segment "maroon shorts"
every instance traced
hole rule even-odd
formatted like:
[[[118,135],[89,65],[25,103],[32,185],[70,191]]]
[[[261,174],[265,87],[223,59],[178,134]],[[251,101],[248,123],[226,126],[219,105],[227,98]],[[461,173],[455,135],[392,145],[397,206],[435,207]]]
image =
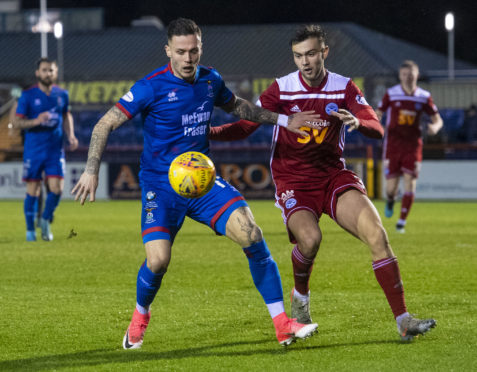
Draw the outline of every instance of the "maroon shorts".
[[[421,166],[421,162],[419,158],[415,152],[403,152],[399,153],[395,153],[391,155],[388,155],[383,164],[386,179],[398,177],[405,173],[409,174],[415,178],[418,177]]]
[[[300,210],[307,210],[313,214],[318,221],[323,213],[329,215],[332,219],[336,220],[336,210],[337,200],[340,194],[350,189],[355,189],[366,195],[366,190],[364,185],[360,178],[352,171],[344,169],[330,176],[321,183],[311,183],[304,188],[299,189],[287,187],[287,184],[277,184],[276,202],[275,204],[282,212],[283,219],[288,231],[290,242],[296,243],[296,239],[288,228],[288,220],[292,214]]]

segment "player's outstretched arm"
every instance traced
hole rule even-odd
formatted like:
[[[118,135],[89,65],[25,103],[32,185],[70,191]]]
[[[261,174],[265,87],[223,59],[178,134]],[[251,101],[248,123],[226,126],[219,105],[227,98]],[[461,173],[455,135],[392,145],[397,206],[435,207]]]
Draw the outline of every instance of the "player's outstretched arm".
[[[81,176],[79,181],[74,187],[71,192],[75,196],[75,200],[80,200],[81,205],[83,205],[88,195],[90,196],[90,202],[95,202],[95,194],[98,184],[98,177],[101,158],[110,132],[116,129],[129,119],[123,112],[116,107],[112,107],[99,121],[95,126],[92,133],[88,154],[88,157],[85,170]]]
[[[228,123],[218,126],[210,127],[209,138],[210,140],[221,141],[232,141],[244,139],[254,133],[259,127],[261,123],[257,123],[245,120],[240,120],[232,123]]]
[[[239,97],[235,97],[235,99],[230,100],[227,104],[221,107],[224,111],[235,114],[242,119],[260,123],[265,123],[282,126],[295,133],[305,137],[309,135],[308,133],[300,129],[302,127],[319,128],[318,122],[320,115],[314,113],[314,111],[307,111],[301,112],[288,116],[276,113],[257,106],[250,102]]]

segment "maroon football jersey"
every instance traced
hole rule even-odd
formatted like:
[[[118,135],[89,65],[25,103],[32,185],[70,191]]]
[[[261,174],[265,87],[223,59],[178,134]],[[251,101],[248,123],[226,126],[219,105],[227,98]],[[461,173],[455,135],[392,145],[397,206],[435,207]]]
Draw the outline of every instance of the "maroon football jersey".
[[[331,174],[345,168],[345,162],[342,156],[345,143],[346,128],[339,119],[330,115],[331,112],[343,108],[356,115],[360,110],[368,110],[375,118],[375,113],[365,100],[362,93],[352,80],[332,72],[328,72],[319,87],[310,87],[303,79],[299,70],[276,80],[260,97],[259,103],[264,108],[279,113],[289,115],[299,112],[311,110],[320,115],[319,125],[320,129],[300,128],[309,133],[307,138],[288,131],[285,127],[275,126],[273,135],[271,165],[272,175],[278,190],[285,185],[289,188],[303,188],[310,183],[323,181]]]
[[[386,132],[384,145],[385,147],[384,155],[386,159],[394,154],[403,152],[408,153],[415,153],[418,161],[422,161],[422,134],[420,125],[420,121],[423,111],[430,115],[436,114],[438,110],[433,101],[430,93],[418,87],[412,94],[407,94],[400,84],[388,89],[378,107],[381,111],[386,112]]]

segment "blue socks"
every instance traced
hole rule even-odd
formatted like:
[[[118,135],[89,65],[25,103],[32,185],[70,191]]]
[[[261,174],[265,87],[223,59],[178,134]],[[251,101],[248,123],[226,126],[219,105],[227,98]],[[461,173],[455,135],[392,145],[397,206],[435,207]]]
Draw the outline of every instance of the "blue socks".
[[[162,279],[165,273],[165,272],[160,273],[156,274],[151,271],[147,266],[147,259],[141,267],[138,273],[137,280],[137,303],[143,307],[147,309],[153,301],[155,296],[161,285]]]
[[[62,194],[56,194],[52,192],[48,192],[44,210],[42,216],[42,218],[46,220],[51,222],[53,217],[53,214],[57,206],[58,206],[61,195]]]
[[[37,211],[38,205],[38,197],[32,196],[27,193],[24,202],[24,213],[26,222],[26,226],[28,231],[34,231],[35,229],[35,219]]]
[[[249,247],[243,249],[249,261],[249,265],[253,280],[256,287],[262,296],[266,304],[270,304],[283,301],[283,293],[280,275],[276,264],[272,257],[264,240],[254,244]]]

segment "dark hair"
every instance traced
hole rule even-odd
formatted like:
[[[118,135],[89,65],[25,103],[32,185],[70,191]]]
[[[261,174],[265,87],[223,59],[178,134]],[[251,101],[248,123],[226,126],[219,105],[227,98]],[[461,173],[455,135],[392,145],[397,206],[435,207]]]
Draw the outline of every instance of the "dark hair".
[[[45,63],[54,64],[56,65],[56,61],[48,58],[47,57],[43,57],[39,59],[35,62],[36,68],[37,71],[40,67],[41,63]]]
[[[412,60],[406,60],[402,62],[400,68],[411,68],[415,67],[415,68],[419,69],[417,63]]]
[[[314,24],[307,25],[302,25],[297,28],[293,37],[290,41],[290,46],[294,45],[301,42],[314,37],[322,41],[326,44],[326,34],[320,25]]]
[[[183,18],[178,18],[178,19],[171,21],[168,26],[168,30],[167,34],[168,36],[168,40],[171,40],[173,36],[177,36],[190,35],[196,34],[201,38],[201,30],[194,21],[189,19]]]

